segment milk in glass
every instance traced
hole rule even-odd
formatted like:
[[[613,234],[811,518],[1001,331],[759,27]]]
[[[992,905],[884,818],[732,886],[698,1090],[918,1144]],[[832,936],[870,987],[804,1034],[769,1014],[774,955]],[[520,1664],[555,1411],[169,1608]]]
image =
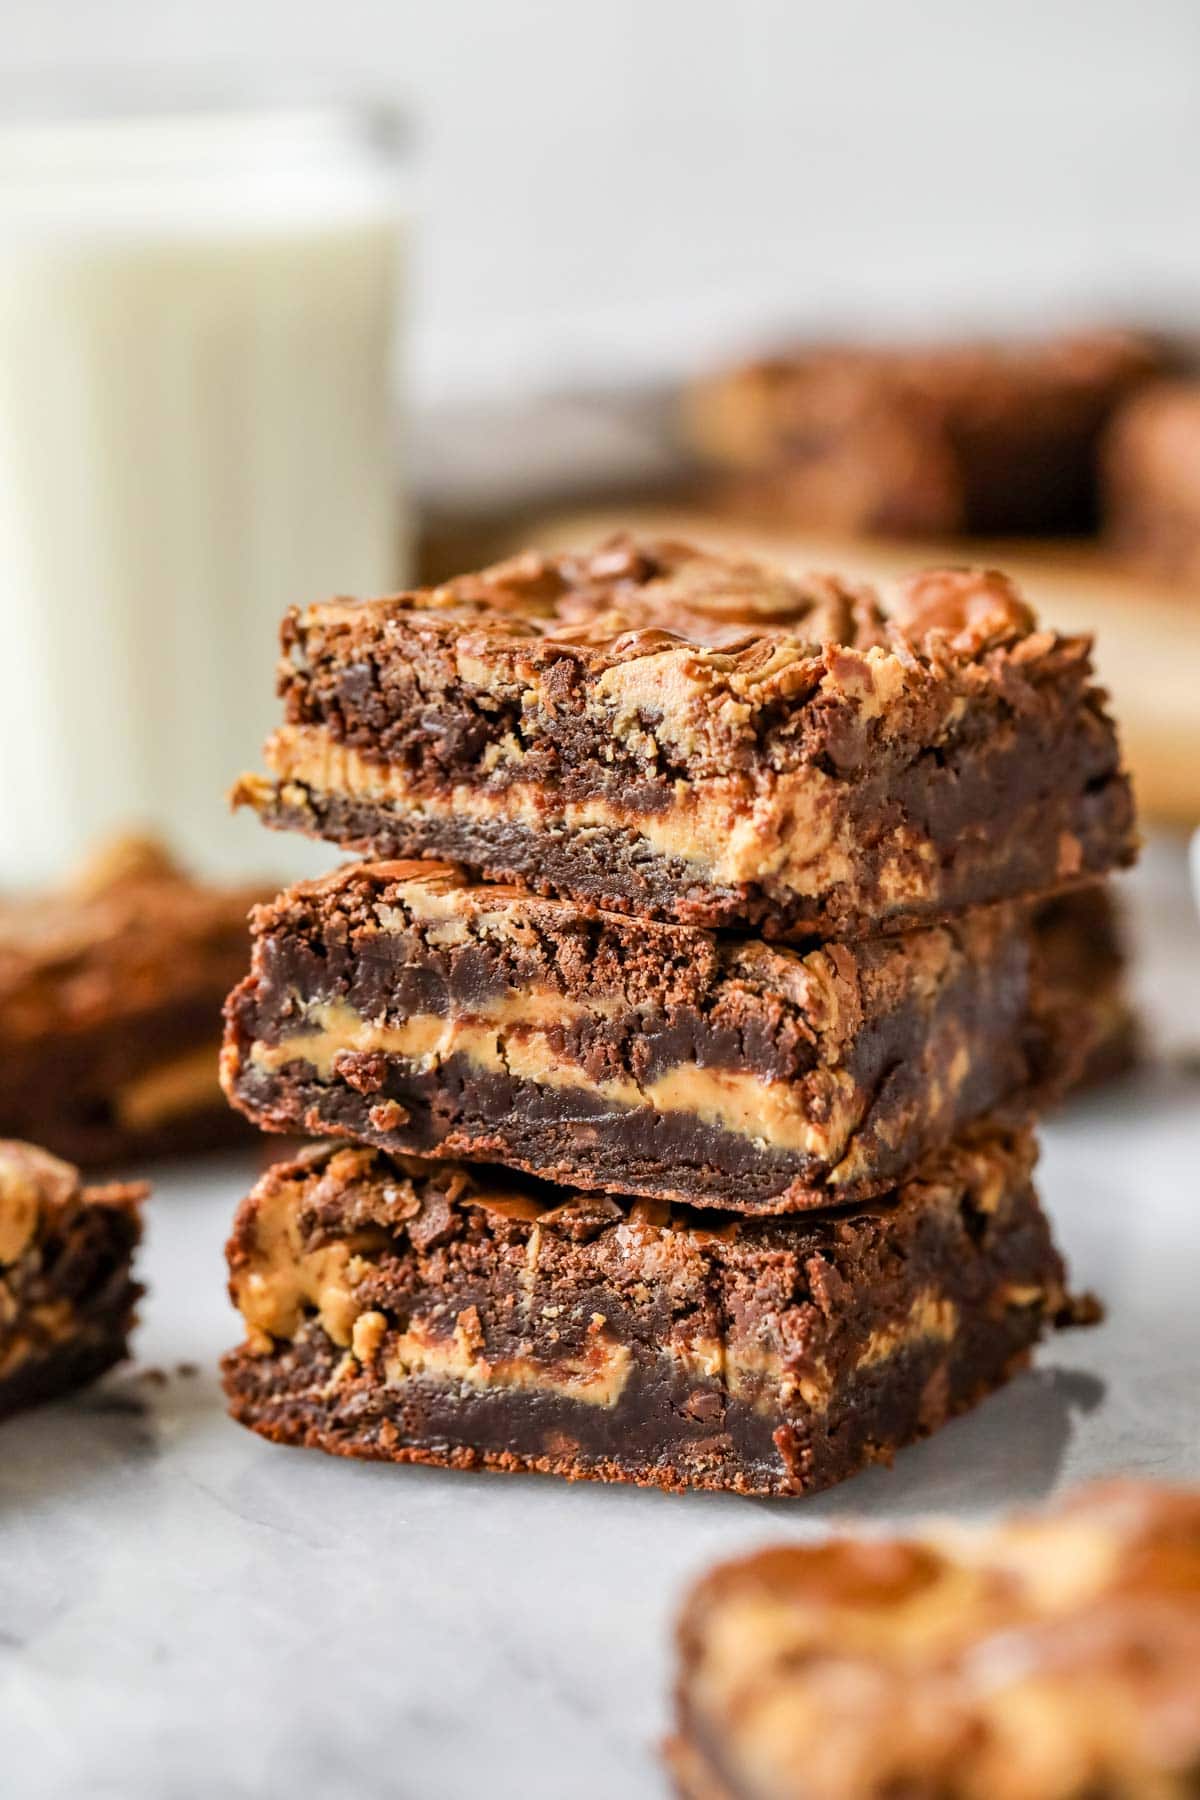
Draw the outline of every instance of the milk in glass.
[[[312,108],[13,123],[0,128],[0,639],[5,695],[0,710],[0,884],[57,878],[90,840],[129,823],[160,829],[200,867],[217,872],[287,863],[285,846],[229,815],[223,796],[233,776],[257,763],[260,742],[278,713],[272,687],[279,619],[287,606],[330,594],[386,591],[404,577],[392,354],[405,235],[393,162],[353,112]]]

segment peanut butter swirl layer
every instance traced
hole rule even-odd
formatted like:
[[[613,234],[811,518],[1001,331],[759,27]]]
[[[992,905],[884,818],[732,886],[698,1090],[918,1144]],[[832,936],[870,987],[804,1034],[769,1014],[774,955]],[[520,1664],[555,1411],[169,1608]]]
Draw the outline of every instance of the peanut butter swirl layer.
[[[222,1000],[245,967],[248,911],[263,887],[214,887],[190,879],[155,841],[131,837],[104,843],[59,891],[0,902],[0,1133],[36,1141],[82,1165],[112,1164],[126,1158],[202,1149],[249,1135],[223,1102],[217,1075]]]
[[[139,1206],[147,1191],[140,1183],[83,1188],[78,1170],[39,1148],[12,1140],[0,1140],[0,1416],[88,1383],[125,1356],[140,1289],[132,1278],[131,1260],[140,1236]]]
[[[243,778],[234,795],[274,826],[301,830],[383,858],[446,857],[490,878],[648,918],[706,926],[739,925],[776,939],[856,936],[929,922],[975,904],[1064,888],[1133,858],[1133,809],[1112,723],[1091,677],[1089,640],[1044,630],[1002,575],[980,571],[936,571],[899,584],[886,611],[873,592],[827,576],[797,577],[678,544],[619,539],[590,554],[552,558],[531,554],[436,589],[359,602],[339,600],[291,612],[284,623],[280,686],[287,720],[267,744],[268,776]]]
[[[1200,1491],[1124,1481],[1081,1489],[1041,1516],[1020,1516],[988,1531],[934,1529],[911,1540],[843,1539],[771,1549],[717,1569],[693,1590],[679,1626],[678,1735],[670,1750],[679,1793],[689,1800],[1069,1800],[1188,1800],[1200,1792]]]
[[[578,1187],[750,1211],[789,1212],[878,1193],[982,1113],[1029,1096],[1051,1073],[1054,1040],[1033,1015],[1028,929],[1022,908],[1003,905],[898,937],[799,948],[597,912],[499,885],[471,885],[452,864],[363,863],[294,888],[255,912],[253,970],[230,997],[222,1074],[228,1096],[258,1124],[282,1132],[344,1137],[400,1152],[496,1162]]]
[[[1062,1268],[1030,1181],[1035,1150],[1029,1133],[986,1128],[962,1139],[880,1203],[834,1215],[719,1222],[689,1209],[554,1188],[536,1180],[350,1148],[322,1147],[269,1171],[239,1210],[229,1248],[232,1299],[243,1315],[247,1339],[223,1364],[233,1416],[269,1438],[351,1456],[767,1494],[812,1492],[892,1454],[978,1400],[1023,1364],[1043,1329],[1070,1316]]]

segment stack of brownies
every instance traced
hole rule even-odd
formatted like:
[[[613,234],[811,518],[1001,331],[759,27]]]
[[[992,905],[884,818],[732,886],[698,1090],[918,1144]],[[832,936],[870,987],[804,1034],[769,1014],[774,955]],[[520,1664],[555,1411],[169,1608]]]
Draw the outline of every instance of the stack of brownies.
[[[269,774],[238,787],[269,825],[322,836],[369,857],[256,910],[252,971],[230,998],[222,1080],[232,1101],[265,1129],[334,1139],[270,1171],[239,1211],[230,1248],[232,1291],[248,1333],[224,1367],[234,1415],[268,1437],[351,1455],[767,1493],[812,1491],[892,1453],[988,1393],[1024,1362],[1043,1329],[1076,1316],[1032,1179],[1031,1109],[1068,1071],[1072,1010],[1040,991],[1028,928],[1032,901],[1098,878],[1134,855],[1132,798],[1084,641],[1043,630],[1001,575],[957,570],[914,577],[888,599],[828,577],[799,578],[673,544],[618,541],[586,556],[526,557],[428,592],[311,607],[285,620],[281,688],[287,720],[268,745]]]

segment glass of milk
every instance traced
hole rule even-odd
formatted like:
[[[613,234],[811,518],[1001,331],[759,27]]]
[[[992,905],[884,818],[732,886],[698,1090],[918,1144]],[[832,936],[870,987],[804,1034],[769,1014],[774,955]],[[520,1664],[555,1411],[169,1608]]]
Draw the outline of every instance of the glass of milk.
[[[5,683],[0,715],[0,886],[53,879],[78,862],[87,841],[129,824],[160,830],[199,867],[216,873],[289,863],[285,844],[230,816],[223,797],[233,776],[254,764],[277,709],[272,690],[279,619],[288,605],[335,593],[385,592],[407,574],[394,355],[408,217],[395,115],[340,103],[261,105],[224,104],[32,117],[0,124],[0,647]]]

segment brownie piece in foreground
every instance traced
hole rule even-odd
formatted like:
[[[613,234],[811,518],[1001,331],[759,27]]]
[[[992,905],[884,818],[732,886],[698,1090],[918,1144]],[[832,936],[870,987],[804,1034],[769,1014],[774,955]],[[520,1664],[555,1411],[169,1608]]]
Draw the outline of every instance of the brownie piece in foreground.
[[[706,926],[736,926],[776,938],[851,936],[902,928],[995,900],[1051,891],[1132,860],[1133,809],[1112,723],[1091,677],[1089,640],[1043,631],[1003,576],[948,570],[905,581],[886,615],[872,592],[825,577],[798,578],[679,545],[618,540],[590,556],[526,556],[442,588],[366,602],[334,601],[287,616],[280,679],[288,720],[266,746],[271,778],[245,777],[234,794],[272,825],[313,833],[380,857],[441,856],[498,879],[637,915]]]
[[[684,430],[695,451],[725,477],[712,496],[720,503],[776,523],[883,535],[1030,535],[1087,530],[1095,526],[1099,439],[1118,404],[1162,367],[1161,354],[1149,340],[1124,332],[1100,332],[1033,342],[896,347],[803,347],[742,365],[696,384],[684,398]]]
[[[845,1214],[725,1221],[648,1200],[629,1203],[462,1167],[329,1146],[268,1172],[239,1211],[229,1249],[232,1294],[249,1334],[223,1365],[233,1416],[273,1440],[359,1457],[769,1494],[799,1494],[828,1486],[933,1430],[1021,1368],[1044,1328],[1069,1316],[1062,1266],[1031,1184],[1032,1136],[990,1129],[961,1140],[883,1202]]]
[[[131,1276],[131,1259],[141,1233],[139,1206],[147,1191],[141,1183],[83,1188],[78,1170],[31,1144],[0,1140],[0,1416],[89,1383],[125,1356],[140,1289]]]
[[[1123,555],[1148,570],[1191,586],[1200,586],[1200,380],[1157,383],[1138,394],[1115,418],[1105,450],[1105,525],[1110,542]]]
[[[914,1539],[846,1538],[768,1549],[717,1569],[692,1590],[679,1625],[678,1735],[668,1750],[679,1793],[687,1800],[1149,1800],[1182,1800],[1200,1793],[1200,1491],[1118,1480],[1079,1490],[1042,1515],[1022,1515],[985,1530],[934,1528]]]
[[[266,896],[262,887],[211,887],[192,881],[152,842],[132,838],[105,845],[66,887],[57,892],[0,903],[0,1134],[36,1141],[82,1165],[97,1166],[141,1156],[190,1151],[250,1139],[243,1121],[230,1113],[219,1088],[220,1011],[225,995],[244,970],[250,906]]]
[[[1057,1060],[1071,1087],[1088,1087],[1119,1076],[1137,1063],[1141,1047],[1141,1029],[1128,987],[1128,969],[1116,901],[1105,883],[1060,894],[1035,909],[1032,916],[1032,979],[1050,1043],[1074,1042],[1075,1054],[1069,1070],[1061,1056]]]
[[[1026,1103],[1055,1058],[1032,1013],[1028,927],[1023,907],[1002,905],[908,934],[807,950],[622,917],[500,886],[470,885],[453,865],[417,862],[355,865],[292,889],[255,913],[253,971],[230,997],[222,1074],[228,1096],[258,1125],[278,1131],[347,1137],[391,1151],[502,1163],[567,1185],[750,1211],[786,1212],[879,1193],[973,1120],[1004,1102]]]

